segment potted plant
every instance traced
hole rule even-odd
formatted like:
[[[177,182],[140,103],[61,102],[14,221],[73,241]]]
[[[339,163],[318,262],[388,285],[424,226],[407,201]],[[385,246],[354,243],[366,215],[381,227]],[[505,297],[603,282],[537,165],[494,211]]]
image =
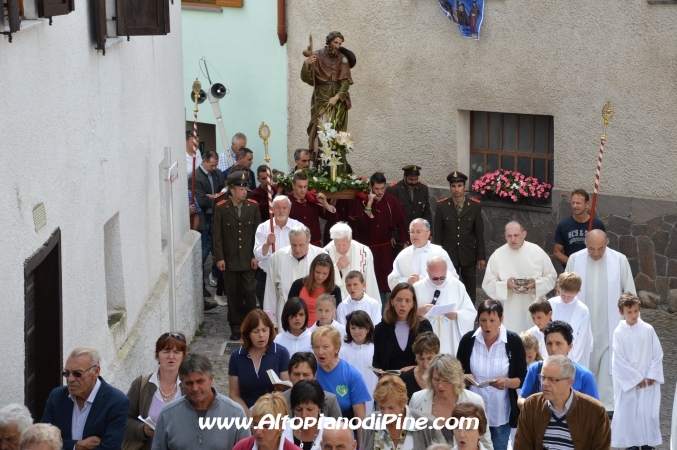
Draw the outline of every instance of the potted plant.
[[[493,172],[487,173],[475,181],[472,185],[472,190],[489,199],[495,199],[500,201],[516,203],[520,202],[524,203],[530,201],[537,203],[542,203],[550,197],[552,187],[550,184],[540,182],[536,177],[526,176],[519,172],[500,169]]]

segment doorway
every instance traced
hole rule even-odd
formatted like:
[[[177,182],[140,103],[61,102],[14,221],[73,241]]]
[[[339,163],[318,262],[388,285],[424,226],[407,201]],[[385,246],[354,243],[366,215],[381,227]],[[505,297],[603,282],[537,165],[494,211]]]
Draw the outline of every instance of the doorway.
[[[25,403],[36,423],[41,420],[49,394],[53,389],[62,385],[61,372],[63,367],[62,310],[61,253],[60,229],[57,229],[43,246],[24,263],[25,289],[25,370],[24,378],[25,388]]]

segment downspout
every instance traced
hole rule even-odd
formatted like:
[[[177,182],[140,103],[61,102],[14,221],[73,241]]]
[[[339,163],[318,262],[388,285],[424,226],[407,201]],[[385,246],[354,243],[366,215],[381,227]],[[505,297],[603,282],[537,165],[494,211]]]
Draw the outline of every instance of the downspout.
[[[286,0],[277,0],[277,11],[278,15],[277,28],[277,33],[281,47],[287,42],[286,21]]]

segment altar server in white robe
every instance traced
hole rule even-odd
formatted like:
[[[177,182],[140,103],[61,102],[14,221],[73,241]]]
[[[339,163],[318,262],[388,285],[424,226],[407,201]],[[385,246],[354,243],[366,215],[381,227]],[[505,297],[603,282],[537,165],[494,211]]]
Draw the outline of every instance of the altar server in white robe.
[[[423,305],[418,310],[419,315],[426,315],[433,306],[432,301],[436,296],[435,292],[440,291],[435,304],[439,306],[456,304],[455,311],[447,313],[441,316],[435,316],[427,317],[440,341],[440,353],[456,355],[459,343],[463,335],[473,330],[475,320],[477,312],[463,284],[448,271],[449,267],[444,257],[434,256],[428,260],[427,265],[426,276],[413,285],[418,303]]]
[[[582,281],[579,275],[573,272],[565,272],[559,275],[557,285],[558,297],[551,298],[549,301],[552,308],[552,320],[558,320],[566,322],[572,327],[574,336],[573,347],[568,356],[573,362],[577,363],[586,368],[589,368],[590,358],[594,343],[590,320],[590,315],[588,307],[576,297],[580,292]]]
[[[310,245],[310,231],[305,225],[298,225],[289,230],[289,237],[290,245],[277,250],[269,259],[269,266],[264,297],[263,309],[269,316],[278,329],[282,331],[282,313],[292,282],[308,275],[310,264],[316,256],[322,253],[327,253],[324,249]]]
[[[544,296],[554,288],[557,278],[557,274],[550,258],[541,247],[525,240],[527,234],[522,224],[516,221],[509,221],[505,227],[505,236],[507,243],[496,250],[489,259],[483,282],[481,287],[491,299],[500,301],[504,309],[504,325],[506,329],[516,332],[521,332],[530,329],[532,321],[528,306],[538,297]],[[529,279],[530,283],[521,290],[513,281],[517,278],[524,278]]]
[[[352,239],[352,230],[349,225],[343,222],[339,222],[330,228],[330,236],[332,241],[324,247],[334,263],[335,275],[335,284],[340,287],[342,293],[341,298],[346,298],[349,294],[345,285],[347,274],[352,271],[358,271],[363,274],[366,286],[365,291],[370,298],[380,299],[379,291],[374,269],[373,255],[369,247],[358,242]]]
[[[401,282],[407,282],[412,285],[424,277],[426,272],[426,265],[428,260],[435,256],[443,257],[448,266],[448,270],[454,278],[458,279],[459,277],[447,253],[443,247],[431,243],[429,239],[431,234],[429,222],[424,219],[418,218],[413,220],[410,224],[409,230],[411,245],[400,252],[393,263],[393,270],[388,277],[388,283],[391,289]]]
[[[612,365],[615,400],[615,412],[611,425],[612,447],[626,448],[630,447],[639,448],[654,447],[662,444],[659,416],[661,396],[660,385],[664,383],[663,366],[663,351],[654,329],[640,318],[640,301],[634,294],[624,293],[618,302],[619,311],[625,319],[618,324],[613,335],[613,356]]]
[[[582,279],[581,291],[577,298],[588,306],[593,335],[593,348],[588,369],[593,373],[599,390],[600,400],[608,411],[614,411],[613,383],[611,376],[611,366],[613,334],[622,317],[618,313],[617,303],[623,291],[637,295],[630,266],[626,257],[622,254],[607,247],[608,240],[603,230],[592,230],[585,237],[586,248],[571,255],[567,263],[566,271],[578,273]]]

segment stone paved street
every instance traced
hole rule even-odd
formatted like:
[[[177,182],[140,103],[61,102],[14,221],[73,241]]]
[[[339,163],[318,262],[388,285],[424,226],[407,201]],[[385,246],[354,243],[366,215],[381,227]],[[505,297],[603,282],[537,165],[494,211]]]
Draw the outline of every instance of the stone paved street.
[[[660,340],[665,355],[663,363],[664,367],[665,383],[662,387],[661,420],[661,428],[664,444],[655,448],[662,450],[669,450],[669,444],[672,407],[677,379],[677,318],[677,314],[671,314],[661,309],[652,310],[642,309],[642,318],[654,327]],[[195,337],[190,346],[190,351],[205,353],[215,366],[215,387],[221,393],[228,395],[228,364],[230,353],[240,344],[228,341],[231,331],[227,321],[227,307],[219,307],[205,314],[205,321],[200,335]],[[484,292],[478,289],[478,299],[485,298]],[[206,280],[208,290],[214,294],[214,290]],[[207,264],[211,264],[210,259]]]

